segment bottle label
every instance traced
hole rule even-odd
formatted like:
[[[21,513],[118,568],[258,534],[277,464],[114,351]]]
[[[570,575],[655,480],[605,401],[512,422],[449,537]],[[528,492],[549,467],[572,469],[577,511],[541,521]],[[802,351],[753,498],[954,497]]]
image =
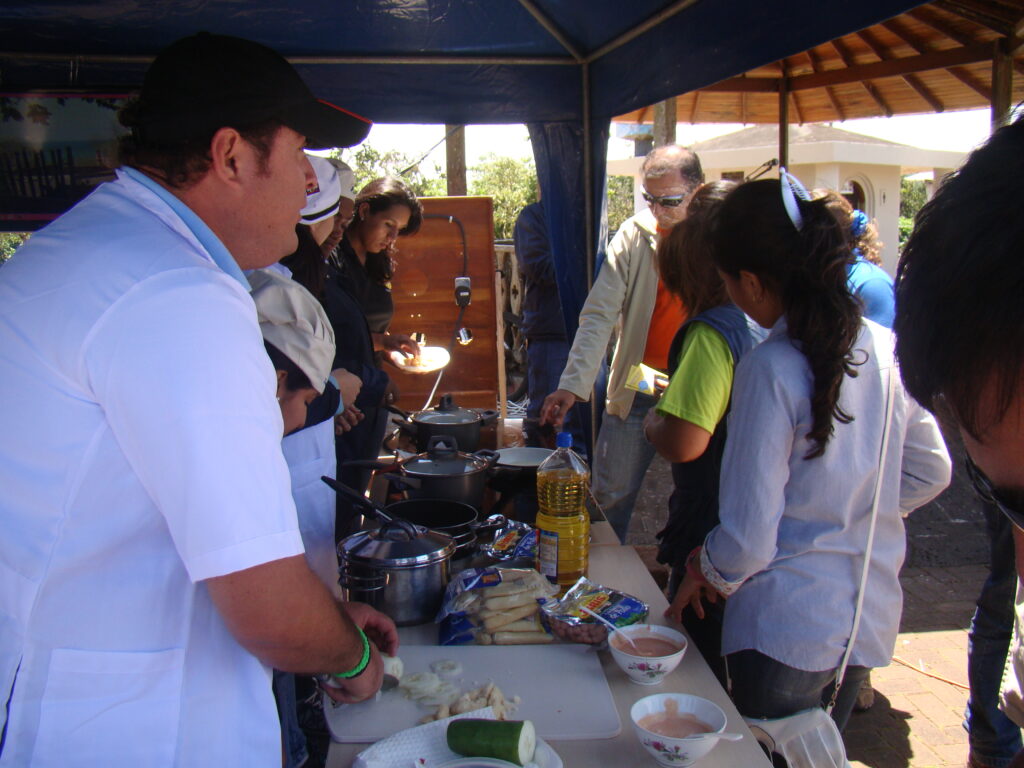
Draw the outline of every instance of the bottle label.
[[[553,582],[558,578],[558,543],[559,535],[556,531],[539,530],[538,545],[538,561],[540,573]]]

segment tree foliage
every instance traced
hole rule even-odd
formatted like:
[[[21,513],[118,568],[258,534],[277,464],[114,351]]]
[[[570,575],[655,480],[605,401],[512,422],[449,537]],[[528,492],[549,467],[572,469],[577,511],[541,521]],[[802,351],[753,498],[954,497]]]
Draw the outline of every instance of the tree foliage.
[[[30,233],[5,233],[0,233],[0,266],[8,260],[22,243],[28,240]]]
[[[383,152],[365,142],[356,148],[337,151],[333,153],[353,169],[355,179],[354,188],[357,193],[370,181],[385,176],[399,176],[420,197],[442,196],[446,194],[447,188],[445,171],[435,163],[432,171],[424,172],[422,162],[416,165],[416,160],[397,150]]]
[[[607,178],[607,208],[608,230],[609,237],[613,237],[619,228],[634,212],[634,180],[632,176],[612,175]]]
[[[511,239],[516,219],[523,208],[537,199],[537,181],[536,172],[532,161],[508,157],[500,157],[492,153],[484,157],[480,164],[470,169],[471,179],[469,190],[472,195],[489,196],[493,198],[495,239]]]
[[[899,250],[901,251],[914,228],[914,220],[917,214],[927,201],[926,185],[924,181],[913,181],[904,176],[901,180],[899,217],[898,225],[899,241]]]
[[[913,219],[926,202],[927,198],[925,181],[912,181],[906,177],[901,178],[900,203],[900,216],[905,218]]]

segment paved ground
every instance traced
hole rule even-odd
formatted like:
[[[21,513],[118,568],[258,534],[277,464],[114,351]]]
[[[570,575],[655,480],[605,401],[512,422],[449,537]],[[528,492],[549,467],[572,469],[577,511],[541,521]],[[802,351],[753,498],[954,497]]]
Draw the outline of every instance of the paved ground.
[[[987,572],[988,547],[982,518],[958,459],[961,449],[952,432],[946,431],[957,469],[952,486],[931,504],[917,511],[907,520],[908,558],[901,576],[906,600],[895,655],[898,660],[871,675],[877,692],[876,705],[866,713],[854,715],[845,735],[850,760],[855,768],[963,768],[967,760],[967,736],[961,725],[966,696],[967,633],[976,598]],[[667,465],[657,460],[647,475],[627,542],[636,546],[657,577],[659,566],[653,561],[655,535],[663,524],[671,481]]]

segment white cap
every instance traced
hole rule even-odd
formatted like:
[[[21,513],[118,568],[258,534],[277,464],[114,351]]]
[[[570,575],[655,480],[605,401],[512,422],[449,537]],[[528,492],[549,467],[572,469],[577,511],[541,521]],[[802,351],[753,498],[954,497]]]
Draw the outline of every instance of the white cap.
[[[331,372],[335,354],[335,339],[333,330],[323,308],[311,293],[300,284],[275,271],[260,269],[248,274],[252,297],[255,303],[261,331],[265,341],[270,343],[295,364],[308,378],[317,392],[322,393]]]
[[[306,206],[301,210],[301,224],[311,225],[337,214],[341,193],[341,184],[338,173],[334,166],[328,159],[307,153],[307,157],[312,165],[317,181],[317,186],[307,190]]]
[[[355,179],[353,170],[344,162],[335,158],[328,158],[337,171],[341,188],[340,197],[354,201],[356,196],[354,188]]]

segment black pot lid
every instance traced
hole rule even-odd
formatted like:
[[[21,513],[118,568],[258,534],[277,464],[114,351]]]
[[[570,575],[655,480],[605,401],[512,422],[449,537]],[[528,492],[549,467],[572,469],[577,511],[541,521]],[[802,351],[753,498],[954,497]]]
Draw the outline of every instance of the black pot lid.
[[[438,406],[434,409],[418,412],[411,417],[415,423],[446,425],[471,424],[483,421],[480,413],[474,410],[460,407],[454,404],[450,394],[445,394],[440,398]]]
[[[339,555],[346,560],[381,567],[404,567],[422,565],[440,561],[450,557],[455,550],[455,544],[451,536],[418,526],[388,523],[375,530],[359,532],[344,539],[339,546]]]
[[[476,473],[486,468],[487,464],[486,459],[469,454],[457,453],[451,455],[439,456],[426,453],[417,455],[402,465],[402,471],[406,474],[413,477],[451,477]]]
[[[402,470],[405,474],[415,477],[452,477],[475,473],[488,467],[488,459],[482,456],[458,452],[456,440],[450,436],[435,435],[431,437],[428,449],[425,453],[417,454],[402,465]]]

